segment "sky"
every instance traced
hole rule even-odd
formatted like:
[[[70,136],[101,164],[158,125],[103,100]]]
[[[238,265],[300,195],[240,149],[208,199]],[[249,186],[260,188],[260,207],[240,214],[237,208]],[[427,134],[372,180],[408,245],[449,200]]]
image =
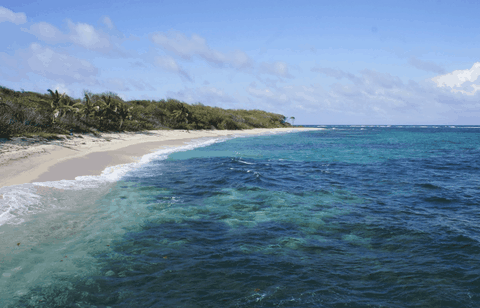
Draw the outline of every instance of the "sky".
[[[284,1],[280,0],[250,1],[182,1],[86,0],[73,2],[52,0],[32,1],[3,0],[0,5],[0,85],[11,89],[46,93],[49,88],[81,99],[85,90],[95,93],[110,91],[127,100],[137,99],[156,100],[172,98],[187,102],[232,109],[260,109],[295,118],[295,124],[327,125],[331,124],[366,125],[480,125],[480,1],[455,0],[391,1]]]

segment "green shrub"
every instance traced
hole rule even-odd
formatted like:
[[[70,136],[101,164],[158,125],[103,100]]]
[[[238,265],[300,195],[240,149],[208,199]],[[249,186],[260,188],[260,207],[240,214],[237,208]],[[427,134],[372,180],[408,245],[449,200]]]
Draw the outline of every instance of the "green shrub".
[[[200,103],[190,105],[172,98],[164,99],[158,101],[142,100],[123,101],[117,94],[110,92],[95,94],[85,90],[83,99],[74,99],[57,91],[48,90],[48,94],[41,94],[33,92],[19,92],[0,86],[0,137],[5,137],[37,134],[46,134],[51,137],[57,134],[106,132],[111,131],[136,131],[156,129],[226,129],[231,130],[257,128],[291,127],[285,120],[285,116],[258,110],[227,110],[216,107],[206,106]]]

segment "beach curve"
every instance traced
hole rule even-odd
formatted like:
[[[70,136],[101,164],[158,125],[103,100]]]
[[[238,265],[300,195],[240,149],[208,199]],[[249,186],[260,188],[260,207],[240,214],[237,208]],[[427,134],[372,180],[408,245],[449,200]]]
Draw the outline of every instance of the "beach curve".
[[[36,144],[21,146],[10,143],[2,143],[0,150],[0,188],[15,185],[38,182],[69,180],[74,180],[77,176],[99,175],[108,167],[135,162],[138,158],[163,148],[179,147],[195,140],[207,138],[223,138],[236,135],[241,136],[258,135],[272,133],[294,132],[308,130],[314,130],[319,128],[277,128],[273,129],[225,130],[197,130],[193,131],[179,130],[155,130],[139,132],[113,133],[105,133],[100,136],[82,135],[74,135],[61,140],[44,144]]]

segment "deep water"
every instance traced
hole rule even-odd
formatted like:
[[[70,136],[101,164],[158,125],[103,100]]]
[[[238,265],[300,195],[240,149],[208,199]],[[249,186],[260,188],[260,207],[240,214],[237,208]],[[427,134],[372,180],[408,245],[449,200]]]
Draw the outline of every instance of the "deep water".
[[[395,127],[325,126],[326,130],[232,139],[160,157],[131,170],[117,180],[70,190],[46,188],[42,193],[23,192],[43,207],[38,211],[25,213],[20,220],[0,226],[1,245],[0,274],[0,307],[480,307],[480,127]]]

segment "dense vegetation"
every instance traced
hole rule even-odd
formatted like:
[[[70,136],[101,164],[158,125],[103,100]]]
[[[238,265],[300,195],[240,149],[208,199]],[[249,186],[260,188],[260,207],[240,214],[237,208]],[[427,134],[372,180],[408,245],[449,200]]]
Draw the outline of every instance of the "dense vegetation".
[[[34,92],[16,91],[0,86],[0,137],[43,135],[52,136],[57,134],[80,133],[91,133],[121,131],[135,131],[155,129],[226,129],[233,130],[240,129],[286,127],[290,126],[283,115],[271,113],[259,110],[227,110],[216,107],[211,107],[198,103],[192,105],[173,99],[155,101],[149,100],[138,100],[124,101],[117,94],[110,92],[95,94],[85,91],[83,99],[74,99],[68,96],[49,89],[45,95]]]

